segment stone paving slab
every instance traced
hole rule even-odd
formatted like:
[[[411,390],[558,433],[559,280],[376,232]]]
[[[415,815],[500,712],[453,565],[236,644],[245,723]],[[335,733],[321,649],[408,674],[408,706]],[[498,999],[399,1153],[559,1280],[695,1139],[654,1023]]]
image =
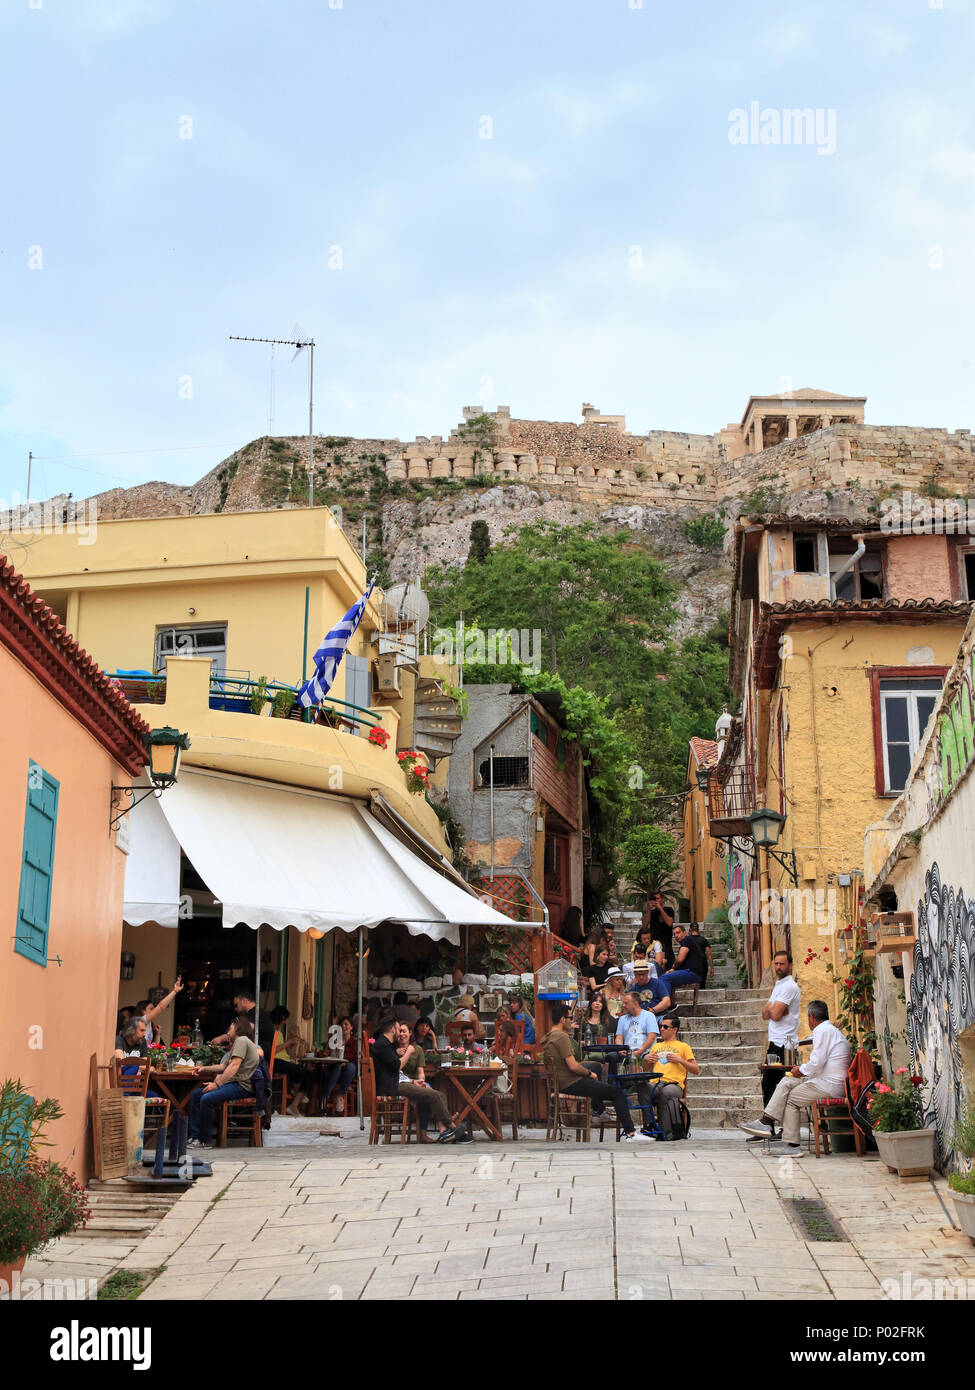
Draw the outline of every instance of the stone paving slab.
[[[911,1280],[962,1280],[975,1296],[975,1244],[952,1227],[946,1182],[901,1185],[880,1164],[847,1155],[784,1161],[757,1153],[732,1131],[699,1132],[683,1147],[546,1143],[536,1131],[514,1144],[444,1147],[433,1153],[411,1146],[367,1147],[355,1119],[337,1122],[343,1138],[316,1141],[308,1121],[277,1124],[265,1149],[213,1153],[214,1176],[188,1191],[142,1243],[62,1241],[24,1270],[35,1279],[92,1270],[99,1280],[118,1267],[161,1272],[141,1297],[151,1300],[587,1300],[809,1300],[903,1298]],[[807,1242],[781,1202],[800,1194],[825,1200],[847,1239],[835,1242]]]

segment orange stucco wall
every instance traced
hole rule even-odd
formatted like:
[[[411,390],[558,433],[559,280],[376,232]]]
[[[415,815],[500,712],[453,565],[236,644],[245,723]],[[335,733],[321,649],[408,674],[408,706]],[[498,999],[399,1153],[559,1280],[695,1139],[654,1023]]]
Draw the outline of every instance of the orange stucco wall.
[[[0,1076],[19,1077],[37,1098],[55,1097],[66,1114],[47,1133],[55,1145],[44,1154],[64,1162],[84,1180],[89,1176],[90,1153],[88,1103],[89,1058],[94,1051],[104,1064],[113,1043],[118,985],[125,858],[109,832],[110,786],[131,780],[79,722],[4,648],[0,647],[0,683],[3,717],[0,721],[0,792],[4,830],[0,837],[0,919],[4,928],[0,942]],[[31,758],[60,781],[48,954],[62,956],[62,966],[51,960],[45,968],[14,951],[29,762]]]
[[[890,598],[895,600],[930,598],[941,600],[952,597],[949,553],[946,535],[935,534],[926,536],[889,537],[887,551],[887,578]]]

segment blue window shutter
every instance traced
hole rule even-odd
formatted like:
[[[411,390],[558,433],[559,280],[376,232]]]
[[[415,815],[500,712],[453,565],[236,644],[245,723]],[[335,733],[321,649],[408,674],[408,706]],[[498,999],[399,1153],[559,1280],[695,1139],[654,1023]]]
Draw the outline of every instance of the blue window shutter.
[[[20,954],[46,967],[59,791],[59,781],[31,760],[29,771],[15,949]]]

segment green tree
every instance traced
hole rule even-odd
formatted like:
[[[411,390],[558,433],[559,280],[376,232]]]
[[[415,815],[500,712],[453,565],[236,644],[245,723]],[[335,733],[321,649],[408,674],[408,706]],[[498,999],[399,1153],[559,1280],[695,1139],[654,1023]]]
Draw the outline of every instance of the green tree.
[[[428,596],[439,623],[452,627],[461,612],[476,613],[482,628],[540,630],[543,659],[548,670],[562,674],[567,682],[607,694],[615,706],[621,683],[638,690],[654,679],[661,663],[655,646],[664,641],[675,618],[675,587],[661,564],[640,547],[631,544],[625,531],[610,536],[598,533],[591,524],[573,528],[544,521],[513,531],[506,546],[495,546],[482,564],[461,571],[439,567],[428,574]]]
[[[470,545],[468,555],[468,565],[472,562],[483,563],[489,556],[491,548],[488,526],[486,521],[479,519],[472,523],[470,531]]]
[[[632,828],[623,840],[620,857],[622,874],[643,899],[657,892],[671,893],[677,890],[676,842],[674,836],[656,825],[643,825]]]

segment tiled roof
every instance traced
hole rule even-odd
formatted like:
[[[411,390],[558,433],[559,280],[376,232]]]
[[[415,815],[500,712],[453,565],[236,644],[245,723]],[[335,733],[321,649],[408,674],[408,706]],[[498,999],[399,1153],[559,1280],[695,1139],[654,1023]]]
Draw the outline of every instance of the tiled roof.
[[[966,616],[971,609],[971,602],[963,600],[924,598],[920,599],[818,600],[795,600],[783,603],[761,603],[760,610],[763,619],[766,613],[788,615],[815,613],[845,614],[852,617],[859,614],[942,613],[955,613]]]
[[[0,642],[9,649],[56,700],[72,713],[130,774],[135,775],[149,760],[143,737],[150,727],[106,674],[67,631],[58,617],[5,558],[0,554]]]
[[[961,600],[921,599],[887,600],[875,599],[858,601],[842,600],[806,600],[772,604],[761,602],[754,644],[754,666],[760,688],[767,688],[779,663],[779,644],[782,631],[790,621],[801,621],[808,618],[850,621],[871,621],[875,623],[918,622],[935,622],[954,618],[963,626],[972,610],[972,603]]]
[[[718,756],[717,741],[693,737],[688,741],[699,767],[713,767],[717,764]]]

